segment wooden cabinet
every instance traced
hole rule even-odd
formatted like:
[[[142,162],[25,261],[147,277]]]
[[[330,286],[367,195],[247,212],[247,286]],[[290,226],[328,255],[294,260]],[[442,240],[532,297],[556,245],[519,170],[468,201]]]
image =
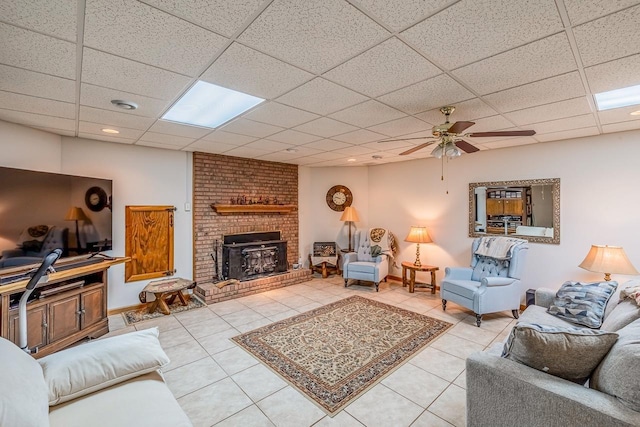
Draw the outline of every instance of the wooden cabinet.
[[[29,348],[41,347],[47,344],[48,341],[47,336],[48,327],[47,318],[47,311],[46,306],[41,306],[28,310],[27,314],[28,336],[27,342]],[[17,344],[19,340],[19,321],[18,310],[16,309],[10,311],[9,318],[9,340]]]
[[[55,301],[48,304],[49,318],[50,319],[49,338],[50,342],[54,342],[68,337],[80,331],[80,318],[81,314],[80,305],[80,300],[76,294],[74,296]]]
[[[489,198],[486,202],[486,212],[488,216],[507,215],[518,216],[522,216],[524,213],[524,204],[522,199],[501,199]]]
[[[503,200],[501,199],[495,199],[491,198],[486,200],[486,212],[488,216],[504,215],[503,214],[504,209],[503,206]]]

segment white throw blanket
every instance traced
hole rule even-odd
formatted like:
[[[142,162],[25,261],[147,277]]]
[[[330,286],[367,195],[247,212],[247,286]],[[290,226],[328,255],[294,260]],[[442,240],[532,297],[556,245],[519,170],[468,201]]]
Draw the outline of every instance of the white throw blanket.
[[[475,253],[479,255],[487,256],[492,258],[501,259],[511,259],[511,252],[513,247],[520,244],[527,243],[527,240],[505,237],[482,237],[478,248]]]
[[[620,300],[623,300],[625,298],[630,298],[635,300],[636,304],[640,305],[640,286],[634,286],[636,287],[631,287],[624,289],[620,292]]]
[[[389,234],[388,230],[381,228],[370,228],[369,231],[369,239],[371,247],[376,246],[380,246],[383,253],[392,251],[389,242]]]

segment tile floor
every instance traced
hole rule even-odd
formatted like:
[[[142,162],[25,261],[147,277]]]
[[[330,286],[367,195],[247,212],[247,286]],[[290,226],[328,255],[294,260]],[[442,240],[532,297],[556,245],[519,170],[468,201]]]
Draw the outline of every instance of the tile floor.
[[[465,358],[470,354],[484,349],[496,340],[503,341],[515,322],[508,312],[484,316],[482,328],[477,328],[471,312],[449,302],[446,313],[442,311],[439,293],[433,295],[427,290],[418,290],[412,294],[398,282],[381,283],[378,294],[372,286],[354,284],[344,289],[342,277],[317,278],[312,281],[135,324],[127,327],[121,315],[109,316],[111,335],[157,326],[160,331],[160,342],[172,361],[163,371],[169,387],[195,426],[292,426],[296,427],[355,426],[465,426]],[[455,325],[448,332],[432,342],[405,364],[331,418],[304,396],[231,341],[230,337],[352,295],[359,295],[451,322]]]

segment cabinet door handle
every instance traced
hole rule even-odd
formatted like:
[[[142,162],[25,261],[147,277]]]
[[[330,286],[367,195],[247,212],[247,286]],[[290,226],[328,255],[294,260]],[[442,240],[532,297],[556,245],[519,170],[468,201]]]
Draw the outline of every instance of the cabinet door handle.
[[[45,321],[42,325],[43,330],[44,329],[48,328],[48,325]]]
[[[76,313],[76,314],[81,315],[82,315],[83,311],[84,310],[78,310]]]

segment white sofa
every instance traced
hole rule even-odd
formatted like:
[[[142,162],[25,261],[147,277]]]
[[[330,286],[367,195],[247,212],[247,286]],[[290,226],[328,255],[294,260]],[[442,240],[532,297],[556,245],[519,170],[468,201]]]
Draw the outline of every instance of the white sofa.
[[[111,426],[164,426],[179,427],[192,425],[166,385],[159,370],[170,361],[159,344],[157,329],[151,329],[94,341],[61,351],[37,360],[24,352],[8,340],[0,338],[0,419],[0,426],[40,427]]]

